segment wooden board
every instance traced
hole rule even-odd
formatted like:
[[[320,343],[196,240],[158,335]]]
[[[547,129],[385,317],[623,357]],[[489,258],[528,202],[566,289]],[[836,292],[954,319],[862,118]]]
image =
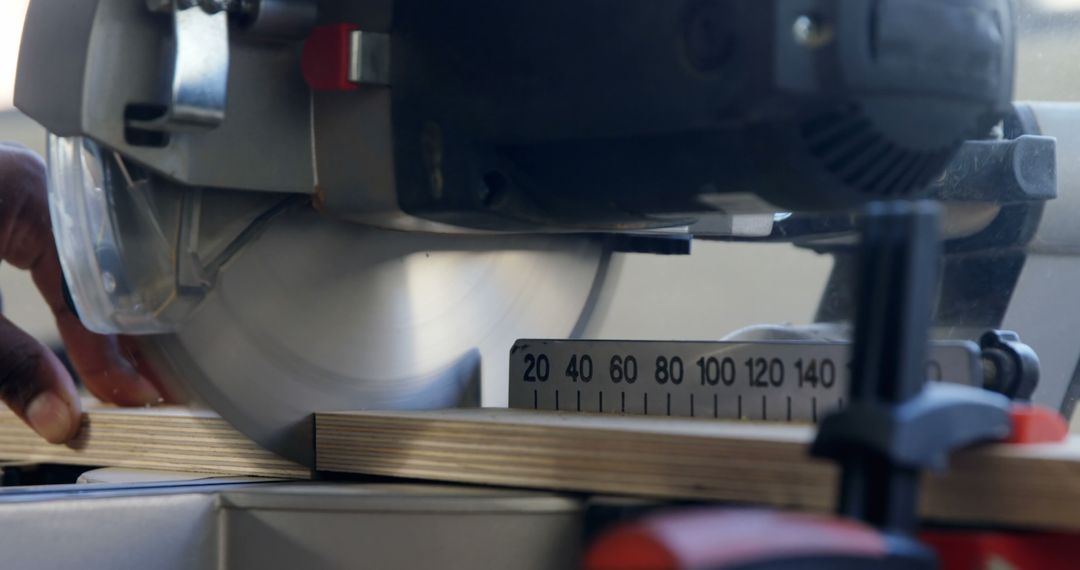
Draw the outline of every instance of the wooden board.
[[[547,489],[740,502],[812,511],[827,511],[834,508],[837,470],[832,464],[808,457],[807,446],[814,434],[811,426],[505,410],[452,410],[436,412],[337,412],[316,414],[316,470]],[[946,475],[926,475],[920,510],[925,518],[939,522],[1080,530],[1080,438],[1062,444],[1019,446],[993,445],[956,454]]]
[[[0,460],[60,463],[66,464],[182,471],[216,474],[286,478],[311,478],[310,470],[263,450],[212,412],[181,407],[127,408],[106,407],[97,405],[86,405],[80,433],[76,440],[66,445],[52,445],[43,440],[6,409],[0,412]]]

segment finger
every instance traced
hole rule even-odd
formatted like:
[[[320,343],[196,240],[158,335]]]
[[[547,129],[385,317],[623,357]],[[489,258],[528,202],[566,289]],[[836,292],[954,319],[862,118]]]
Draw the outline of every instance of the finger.
[[[52,443],[63,443],[76,435],[80,425],[80,404],[73,381],[56,356],[46,347],[0,315],[0,398],[20,417],[43,438]]]
[[[134,366],[122,358],[115,338],[95,334],[86,329],[68,307],[63,296],[63,279],[52,235],[45,190],[45,168],[40,159],[27,152],[0,149],[0,257],[15,266],[30,271],[34,281],[54,315],[71,362],[90,391],[103,400],[122,405],[142,405],[158,403],[163,399],[155,386],[139,375]]]
[[[127,361],[133,363],[137,373],[154,385],[166,403],[180,404],[187,403],[188,397],[182,386],[175,378],[152,366],[152,362],[139,338],[125,335],[117,336],[121,353]]]
[[[75,314],[71,312],[61,298],[59,301],[46,299],[57,321],[57,327],[67,349],[69,358],[89,391],[103,401],[125,406],[154,405],[163,402],[163,397],[155,386],[139,374],[135,366],[123,357],[116,337],[95,334],[85,328]],[[40,263],[38,268],[32,271],[35,282],[43,293],[54,285],[60,287],[61,278],[58,262]]]

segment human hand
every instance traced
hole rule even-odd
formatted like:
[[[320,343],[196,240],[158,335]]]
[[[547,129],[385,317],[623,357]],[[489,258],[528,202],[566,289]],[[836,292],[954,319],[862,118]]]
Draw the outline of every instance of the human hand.
[[[63,294],[63,278],[52,233],[47,200],[45,166],[40,158],[21,147],[0,143],[0,260],[30,272],[36,286],[52,311],[70,359],[88,391],[103,401],[120,405],[147,405],[161,402],[163,389],[140,374],[131,358],[124,356],[133,352],[115,337],[98,335],[87,330],[68,307]],[[73,379],[59,360],[48,348],[4,317],[0,315],[0,398],[37,433],[52,443],[63,443],[78,434],[81,413],[80,402]]]

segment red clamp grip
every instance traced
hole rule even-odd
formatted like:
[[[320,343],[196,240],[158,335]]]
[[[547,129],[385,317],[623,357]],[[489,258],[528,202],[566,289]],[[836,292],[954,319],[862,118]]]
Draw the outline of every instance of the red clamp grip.
[[[1020,444],[1054,443],[1063,441],[1067,438],[1069,431],[1068,425],[1062,416],[1055,411],[1045,407],[1026,404],[1014,404],[1010,410],[1012,431],[1005,443]]]
[[[699,509],[653,515],[641,521],[616,527],[601,535],[587,551],[582,567],[586,570],[654,570],[721,569],[786,558],[845,556],[884,560],[888,553],[886,541],[880,533],[858,522],[815,515],[741,509]]]
[[[919,538],[938,553],[940,567],[944,570],[964,570],[990,568],[1014,568],[1020,570],[1073,570],[1076,566],[1075,554],[1080,548],[1080,536],[1063,533],[1009,533],[981,531],[942,531],[923,532]]]

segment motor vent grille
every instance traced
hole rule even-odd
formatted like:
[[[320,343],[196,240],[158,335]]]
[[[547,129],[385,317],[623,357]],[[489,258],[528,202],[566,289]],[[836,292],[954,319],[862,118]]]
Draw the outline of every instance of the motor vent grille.
[[[856,109],[850,108],[845,110],[826,113],[805,121],[801,127],[802,138],[811,155],[818,159],[828,172],[849,187],[874,198],[902,197],[911,194],[923,188],[942,168],[954,149],[947,148],[928,151],[905,148],[891,141],[875,128],[874,124]]]

